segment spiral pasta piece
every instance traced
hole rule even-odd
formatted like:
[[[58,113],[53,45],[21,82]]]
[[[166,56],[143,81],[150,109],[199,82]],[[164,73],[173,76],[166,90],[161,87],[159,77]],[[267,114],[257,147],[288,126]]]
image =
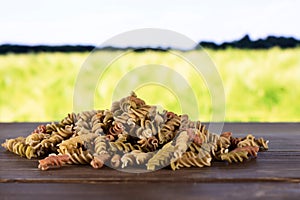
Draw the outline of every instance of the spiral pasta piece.
[[[75,113],[70,113],[59,123],[64,126],[67,125],[73,125],[77,122],[78,118],[78,115]]]
[[[110,149],[112,152],[116,152],[118,151],[127,153],[128,152],[135,150],[139,150],[143,149],[138,145],[129,143],[130,142],[126,142],[118,141],[118,140],[114,142],[109,142]]]
[[[220,137],[219,135],[213,133],[207,132],[206,135],[206,139],[207,137],[206,142],[211,143],[217,143]]]
[[[56,132],[52,134],[56,134],[59,135],[63,138],[66,139],[72,136],[74,132],[73,133],[72,127],[73,129],[73,125],[67,125],[63,128],[61,127],[57,128]]]
[[[229,150],[229,148],[231,144],[230,140],[227,136],[223,135],[221,135],[218,139],[216,143],[217,147],[216,152],[214,154],[214,158],[218,159],[216,160],[221,160],[221,155],[228,152]]]
[[[162,144],[166,143],[174,138],[178,131],[178,127],[180,126],[181,120],[179,116],[171,112],[166,112],[165,114],[165,118],[168,120],[162,125],[162,127],[158,133],[158,135],[159,143]]]
[[[149,138],[143,138],[137,141],[137,142],[144,151],[149,152],[155,151],[158,147],[159,146],[158,139],[155,137],[153,136]]]
[[[56,145],[62,142],[64,139],[63,137],[57,134],[54,134],[49,137],[50,138],[43,139],[40,143],[42,147],[48,149],[52,151],[56,151],[57,148]]]
[[[252,157],[256,157],[259,150],[259,147],[253,146],[243,146],[245,147],[240,147],[233,150],[230,152],[238,152],[245,151],[249,154],[248,155],[254,156]]]
[[[193,143],[190,144],[188,151],[190,151],[197,154],[204,151],[211,154],[214,158],[216,157],[217,145],[218,144],[212,143],[203,143],[200,145],[197,144],[193,142]]]
[[[82,150],[82,148],[78,148],[78,150],[73,152],[70,152],[66,151],[65,154],[69,156],[69,160],[68,164],[88,164],[92,161],[93,157],[90,153],[90,152],[86,150]]]
[[[190,128],[189,125],[189,120],[188,115],[185,114],[181,116],[181,122],[180,123],[179,130],[188,130],[186,129]]]
[[[188,131],[181,131],[178,135],[175,142],[174,154],[174,158],[176,159],[181,157],[183,153],[187,150],[190,144],[190,138],[187,132]]]
[[[69,158],[70,159],[68,155],[50,155],[44,159],[40,160],[39,159],[39,163],[38,168],[42,170],[48,170],[50,168],[56,167],[60,167],[64,165],[69,162]]]
[[[49,149],[50,152],[55,152],[57,149],[56,145],[60,143],[64,140],[70,138],[74,133],[73,129],[73,125],[71,124],[69,125],[65,125],[64,127],[60,126],[57,126],[55,131],[52,131],[52,133],[49,138],[46,138],[41,141],[40,144],[43,147],[41,148]],[[47,129],[47,126],[46,127]]]
[[[152,158],[155,153],[153,152],[143,152],[139,150],[135,150],[130,153],[133,154],[136,160],[136,163],[139,165],[145,164],[150,158]]]
[[[222,154],[221,156],[221,160],[224,160],[230,163],[235,162],[241,162],[247,159],[248,159],[248,152],[246,151],[240,151],[236,152],[232,151],[231,152]]]
[[[203,145],[199,145],[196,143],[192,142],[189,146],[188,152],[189,151],[194,152],[195,153],[199,153],[197,152],[201,151],[201,146]]]
[[[18,137],[14,139],[8,139],[1,145],[9,151],[14,153],[22,157],[26,157],[26,158],[30,159],[34,157],[37,157],[36,150],[32,147],[26,144],[25,142],[25,138],[23,137]]]
[[[191,135],[191,127],[190,129],[189,127],[188,132],[190,135],[191,136],[192,136],[194,142],[200,145],[203,143],[205,143],[210,142],[215,143],[215,140],[211,140],[210,137],[212,137],[211,134],[207,134],[202,132],[201,131],[196,129],[196,131],[193,131]],[[192,130],[194,130],[193,128]]]
[[[268,146],[269,141],[267,140],[262,139],[264,138],[257,138],[259,139],[254,139],[255,143],[259,146],[260,150],[268,150],[269,147]]]
[[[93,168],[98,169],[102,168],[107,160],[109,160],[110,156],[110,155],[106,153],[106,154],[95,155],[90,162],[90,164]]]
[[[124,112],[125,113],[119,114],[114,116],[114,121],[122,123],[124,126],[129,125],[129,126],[132,125],[136,125],[138,121],[139,120],[137,116],[132,113],[128,113]]]
[[[220,136],[223,137],[224,137],[230,140],[232,136],[232,132],[223,132],[223,134],[222,132]]]
[[[25,144],[26,144],[34,148],[34,149],[38,149],[41,145],[40,143],[42,140],[50,138],[50,135],[45,133],[33,133],[28,136],[27,136],[25,140]]]
[[[77,153],[79,152],[79,148],[84,148],[84,142],[80,136],[75,136],[77,137],[73,137],[67,140],[62,141],[62,142],[59,146],[58,152],[61,154],[65,154],[69,153],[70,154]]]
[[[189,152],[184,153],[181,158],[179,158],[175,161],[171,162],[170,166],[172,170],[175,170],[184,167],[193,167],[191,166],[199,167],[210,166],[211,164],[212,157],[210,156],[212,155],[207,152],[203,151],[197,154],[193,152],[189,151]]]
[[[74,113],[69,113],[65,118],[58,123],[56,123],[52,122],[51,124],[47,124],[46,126],[46,130],[45,132],[49,134],[53,134],[52,133],[57,131],[57,129],[62,128],[63,128],[68,125],[68,126],[72,126],[73,127],[77,121],[78,119],[78,115]]]
[[[113,122],[111,127],[110,127],[107,135],[111,137],[112,138],[114,138],[111,140],[114,140],[119,137],[117,136],[121,134],[124,132],[124,127],[122,123],[118,122]]]
[[[154,170],[158,167],[164,167],[170,164],[170,159],[171,161],[174,152],[175,146],[172,145],[172,142],[170,142],[166,144],[150,159],[149,160],[147,164],[147,170],[153,171]]]
[[[36,129],[34,129],[32,133],[44,133],[45,135],[46,131],[46,125],[42,124],[43,125],[39,125]]]
[[[90,122],[93,116],[99,112],[96,110],[91,110],[89,111],[84,111],[80,113],[79,114],[79,119],[84,122]],[[90,124],[89,123],[87,128],[90,128]]]
[[[111,159],[110,163],[112,167],[117,168],[121,165],[121,156],[118,154],[114,154]]]
[[[126,153],[121,157],[121,161],[122,163],[121,167],[124,168],[128,166],[133,166],[135,163],[136,165],[135,161],[135,157],[130,151],[130,153]]]
[[[237,144],[237,147],[252,146],[257,146],[258,148],[258,145],[255,141],[255,137],[252,135],[250,134],[248,135]]]
[[[41,132],[39,133],[33,133],[26,137],[25,142],[25,144],[31,147],[34,151],[36,155],[35,157],[39,157],[45,155],[50,152],[50,153],[53,152],[53,149],[50,149],[46,148],[42,145],[42,141],[50,138],[50,135],[45,133],[41,133]],[[29,151],[28,149],[27,151]]]
[[[124,154],[121,159],[122,165],[121,167],[124,168],[128,166],[142,165],[146,163],[149,159],[153,157],[154,153],[155,152],[148,152],[146,153],[139,150],[134,150],[132,151]]]
[[[97,136],[94,141],[94,151],[96,155],[105,154],[107,153],[107,145],[108,147],[106,137],[104,134],[103,136],[101,135],[99,136]]]
[[[102,111],[92,110],[90,111],[84,111],[80,113],[79,113],[77,122],[75,124],[74,128],[76,135],[80,135],[87,134],[91,133],[92,125],[93,127],[92,121],[93,117]]]

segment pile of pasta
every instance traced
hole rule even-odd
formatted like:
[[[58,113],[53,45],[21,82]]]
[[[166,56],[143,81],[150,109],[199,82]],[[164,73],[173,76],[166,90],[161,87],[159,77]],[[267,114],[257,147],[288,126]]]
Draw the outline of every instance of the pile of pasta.
[[[199,167],[210,166],[213,161],[241,162],[257,156],[258,151],[268,149],[268,142],[262,138],[256,138],[250,134],[242,138],[233,137],[231,132],[225,132],[219,135],[209,132],[201,122],[197,121],[191,121],[187,115],[178,115],[172,112],[166,111],[159,112],[156,106],[147,105],[143,100],[137,97],[134,92],[131,95],[113,103],[110,110],[95,110],[82,112],[77,114],[71,113],[60,122],[43,125],[38,126],[31,134],[26,137],[19,137],[12,139],[7,139],[2,145],[7,150],[29,159],[34,158],[40,158],[38,167],[42,170],[59,167],[70,164],[89,164],[94,168],[101,168],[105,165],[110,166],[116,169],[133,168],[139,168],[151,171],[165,167],[169,167],[174,170],[184,167]]]

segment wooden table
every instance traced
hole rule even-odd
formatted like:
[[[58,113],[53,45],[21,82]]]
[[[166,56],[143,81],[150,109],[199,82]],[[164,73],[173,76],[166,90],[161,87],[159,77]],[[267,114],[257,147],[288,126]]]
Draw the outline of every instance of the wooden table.
[[[263,137],[270,140],[268,152],[259,152],[258,158],[239,164],[213,163],[212,167],[182,169],[175,171],[164,169],[155,172],[136,174],[121,172],[107,167],[99,170],[94,169],[89,166],[70,166],[55,170],[41,171],[37,168],[38,160],[28,160],[8,152],[1,148],[0,153],[0,199],[91,199],[169,199],[221,199],[236,198],[251,199],[256,198],[265,200],[269,197],[281,199],[300,199],[300,123],[226,123],[223,131],[232,131],[235,136],[241,136],[247,133],[252,133],[258,137]],[[5,138],[9,138],[28,135],[38,124],[34,123],[0,123],[0,143],[4,142]]]

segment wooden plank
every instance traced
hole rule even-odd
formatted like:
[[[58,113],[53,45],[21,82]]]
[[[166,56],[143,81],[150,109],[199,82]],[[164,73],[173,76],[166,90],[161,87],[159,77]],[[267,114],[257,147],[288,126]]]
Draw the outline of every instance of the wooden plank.
[[[300,156],[297,151],[297,155],[291,155],[287,156],[283,154],[279,157],[274,158],[272,154],[267,152],[263,152],[258,159],[249,161],[245,163],[227,165],[226,163],[214,163],[212,167],[198,168],[187,168],[174,171],[168,169],[164,169],[153,172],[137,174],[135,173],[124,173],[107,167],[99,170],[94,169],[89,166],[75,166],[75,165],[54,170],[44,171],[37,170],[37,162],[24,159],[24,163],[18,159],[13,161],[1,161],[0,174],[0,182],[63,182],[101,182],[105,181],[120,182],[130,182],[134,181],[145,182],[167,182],[171,181],[186,182],[221,182],[225,181],[229,182],[244,181],[279,181],[300,182]]]
[[[300,184],[274,183],[241,183],[237,184],[231,183],[197,183],[193,184],[183,183],[174,183],[170,182],[168,183],[109,183],[87,184],[52,184],[46,183],[40,184],[30,183],[12,183],[0,184],[0,189],[1,199],[20,199],[24,200],[41,199],[70,199],[74,200],[79,199],[142,199],[148,200],[159,199],[196,199],[253,199],[299,199],[300,193]]]
[[[55,170],[45,171],[41,171],[37,169],[37,160],[28,160],[8,152],[1,148],[0,153],[0,182],[12,182],[43,183],[47,182],[58,183],[78,183],[85,182],[90,183],[113,182],[140,183],[179,182],[183,183],[226,182],[230,183],[235,182],[287,182],[300,183],[300,153],[299,149],[300,133],[300,123],[277,123],[273,124],[265,123],[261,124],[257,123],[226,123],[224,127],[224,131],[233,131],[236,136],[244,135],[248,133],[252,133],[258,137],[264,137],[270,140],[270,150],[266,152],[260,152],[257,159],[238,164],[227,164],[223,162],[214,163],[212,167],[198,168],[187,168],[175,171],[164,169],[148,173],[126,173],[108,168],[97,170],[93,169],[89,166],[70,166]],[[26,136],[39,124],[36,123],[0,123],[0,142],[2,142],[7,138],[17,137],[21,135]]]

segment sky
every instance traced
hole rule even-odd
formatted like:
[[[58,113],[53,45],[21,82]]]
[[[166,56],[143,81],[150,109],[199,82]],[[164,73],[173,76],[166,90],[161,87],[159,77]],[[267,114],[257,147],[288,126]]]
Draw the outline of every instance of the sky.
[[[212,41],[218,43],[240,39],[247,33],[253,39],[263,38],[269,35],[282,36],[292,36],[300,39],[300,28],[299,24],[300,14],[300,1],[296,0],[253,0],[249,1],[233,0],[186,0],[182,1],[174,0],[167,1],[161,0],[150,0],[146,1],[136,0],[79,0],[52,0],[48,1],[34,0],[28,0],[24,1],[20,0],[0,0],[0,44],[6,43],[36,45],[39,44],[56,45],[67,44],[86,44],[98,45],[118,34],[136,29],[147,28],[153,28],[168,29],[182,34],[190,38],[196,42],[201,41]]]

